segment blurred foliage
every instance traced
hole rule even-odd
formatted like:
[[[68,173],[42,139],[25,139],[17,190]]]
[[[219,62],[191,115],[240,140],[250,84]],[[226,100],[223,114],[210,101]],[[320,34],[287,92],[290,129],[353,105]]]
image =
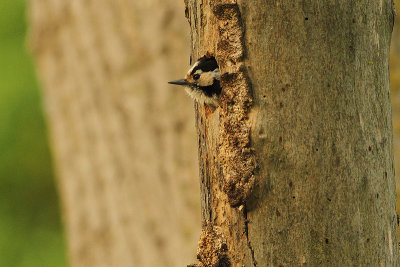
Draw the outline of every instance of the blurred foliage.
[[[60,222],[59,206],[54,184],[46,130],[42,114],[39,92],[31,59],[26,51],[25,42],[26,25],[25,12],[25,0],[2,0],[0,4],[0,266],[66,266],[64,238]]]

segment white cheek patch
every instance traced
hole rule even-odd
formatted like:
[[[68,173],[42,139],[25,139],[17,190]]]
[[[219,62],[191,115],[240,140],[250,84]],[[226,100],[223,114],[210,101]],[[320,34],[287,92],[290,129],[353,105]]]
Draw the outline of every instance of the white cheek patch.
[[[202,87],[207,86],[209,86],[213,84],[213,80],[214,80],[213,76],[209,73],[203,73],[197,81],[197,84]]]
[[[185,87],[185,90],[190,97],[200,103],[205,104],[212,105],[216,107],[219,105],[219,99],[217,95],[212,96],[214,97],[209,97],[205,95],[202,91],[197,89],[193,89],[189,87]]]
[[[214,71],[210,72],[206,72],[201,74],[199,79],[197,80],[197,84],[200,86],[209,86],[213,84],[214,83],[214,79],[220,80],[220,73],[218,68],[217,67]],[[198,72],[197,70],[196,73]]]

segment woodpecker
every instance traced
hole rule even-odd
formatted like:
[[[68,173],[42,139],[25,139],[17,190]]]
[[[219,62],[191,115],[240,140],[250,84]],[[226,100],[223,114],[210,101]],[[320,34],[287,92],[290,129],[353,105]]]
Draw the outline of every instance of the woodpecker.
[[[197,61],[189,70],[184,79],[177,80],[168,82],[170,84],[180,85],[185,87],[185,90],[192,98],[200,103],[205,104],[216,107],[219,105],[219,97],[221,93],[220,78],[220,73],[219,68],[217,62],[214,57],[208,57],[204,56]]]

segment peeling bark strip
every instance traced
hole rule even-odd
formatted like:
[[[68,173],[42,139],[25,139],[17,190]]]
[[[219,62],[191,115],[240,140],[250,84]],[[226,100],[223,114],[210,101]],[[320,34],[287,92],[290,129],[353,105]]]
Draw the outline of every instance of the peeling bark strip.
[[[225,1],[212,6],[212,10],[218,21],[219,39],[217,45],[217,51],[216,58],[220,65],[222,74],[221,79],[221,83],[223,90],[221,97],[222,108],[220,114],[220,134],[219,155],[218,160],[223,172],[224,180],[224,184],[223,189],[228,196],[230,205],[234,207],[244,204],[251,192],[255,182],[254,173],[256,165],[254,153],[250,147],[250,134],[251,124],[249,120],[248,115],[252,103],[250,82],[246,74],[246,70],[242,61],[245,49],[243,39],[244,29],[240,22],[241,21],[239,8],[236,2]]]

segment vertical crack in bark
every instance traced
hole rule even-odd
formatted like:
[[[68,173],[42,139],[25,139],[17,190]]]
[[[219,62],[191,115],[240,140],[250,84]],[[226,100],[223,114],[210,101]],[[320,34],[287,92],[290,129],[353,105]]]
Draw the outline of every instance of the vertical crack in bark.
[[[251,243],[249,239],[248,230],[248,224],[249,222],[247,216],[247,210],[246,205],[243,205],[243,212],[245,227],[245,231],[247,243],[249,249],[251,253],[253,264],[254,267],[257,267],[257,262],[255,258],[254,248],[253,250]]]

